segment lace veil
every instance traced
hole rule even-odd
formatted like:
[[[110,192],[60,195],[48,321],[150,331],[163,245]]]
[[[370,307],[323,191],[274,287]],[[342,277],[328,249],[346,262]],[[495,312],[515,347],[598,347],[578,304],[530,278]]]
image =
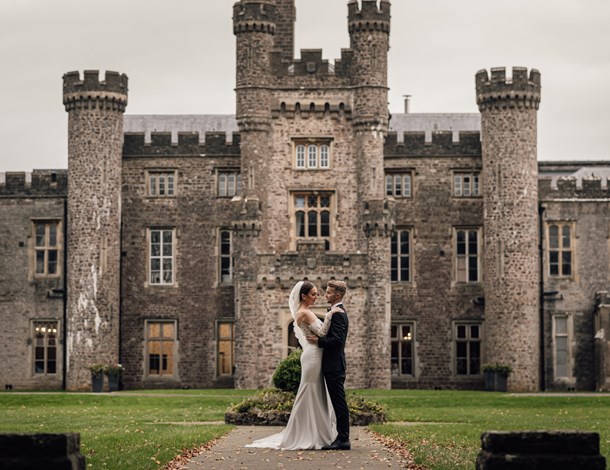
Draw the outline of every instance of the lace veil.
[[[304,334],[298,325],[296,319],[296,313],[298,310],[300,303],[300,291],[302,286],[304,282],[300,280],[293,288],[290,294],[289,299],[289,306],[291,314],[294,320],[293,326],[295,335],[300,344],[302,348],[305,348],[307,342]]]

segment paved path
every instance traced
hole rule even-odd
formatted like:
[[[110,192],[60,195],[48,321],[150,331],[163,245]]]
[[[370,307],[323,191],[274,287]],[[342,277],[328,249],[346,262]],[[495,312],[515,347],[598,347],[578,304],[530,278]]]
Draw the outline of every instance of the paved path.
[[[186,470],[255,470],[259,469],[270,470],[274,469],[299,470],[325,470],[332,469],[361,470],[402,469],[407,468],[406,463],[376,440],[372,435],[367,432],[365,427],[354,427],[350,429],[352,447],[350,451],[323,451],[319,450],[303,451],[285,451],[243,447],[254,440],[279,432],[283,427],[255,426],[239,426],[221,439],[209,450],[194,458],[182,468]]]

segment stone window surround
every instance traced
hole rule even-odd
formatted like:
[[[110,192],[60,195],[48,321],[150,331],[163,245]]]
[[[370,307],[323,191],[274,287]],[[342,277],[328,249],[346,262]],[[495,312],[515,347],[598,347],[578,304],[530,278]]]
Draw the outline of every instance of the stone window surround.
[[[408,234],[409,251],[407,256],[406,254],[408,265],[408,279],[402,279],[401,274],[401,269],[397,265],[397,275],[398,279],[393,279],[392,269],[390,275],[391,282],[400,283],[409,283],[413,282],[414,278],[413,268],[414,264],[413,259],[413,241],[414,237],[413,235],[414,231],[412,227],[404,226],[406,227],[396,227],[395,231],[392,234],[392,241],[395,235],[397,236],[403,232],[409,233]],[[401,253],[396,253],[396,256],[392,250],[391,253],[391,262],[393,262],[395,258],[399,261],[406,256]],[[391,251],[393,248],[393,243],[391,242]],[[397,245],[400,245],[397,239]]]
[[[482,245],[483,241],[482,232],[482,227],[478,226],[454,226],[452,230],[453,234],[453,274],[452,278],[454,284],[474,284],[482,282],[483,275],[482,270]],[[477,281],[463,280],[458,280],[458,260],[459,258],[457,246],[458,239],[457,234],[458,231],[464,231],[468,232],[473,231],[477,231]],[[466,269],[466,274],[469,279],[470,274],[468,269]],[[466,258],[470,257],[469,251],[466,252]],[[468,263],[466,263],[466,268],[468,268]]]
[[[466,319],[462,320],[456,320],[452,321],[452,350],[453,354],[452,369],[452,373],[455,378],[469,378],[482,376],[482,372],[481,367],[484,362],[484,326],[482,320],[471,320]],[[479,371],[475,374],[470,374],[470,355],[471,347],[467,348],[468,352],[467,361],[469,373],[465,374],[458,374],[458,366],[457,362],[458,356],[458,342],[467,342],[469,344],[472,342],[479,342]],[[458,326],[466,326],[467,334],[466,338],[461,341],[458,338]],[[471,338],[471,326],[478,326],[478,338]]]
[[[28,343],[31,347],[31,373],[33,377],[43,377],[48,376],[57,377],[61,372],[62,359],[61,336],[61,325],[59,319],[45,318],[34,318],[30,320],[31,335]],[[48,339],[45,334],[44,355],[43,361],[44,363],[44,372],[36,372],[36,361],[37,363],[36,350],[37,346],[36,342],[39,325],[54,325],[55,351],[55,372],[47,372],[48,362],[48,354],[49,350]]]
[[[177,367],[178,365],[178,358],[177,354],[178,348],[178,322],[174,319],[150,318],[144,320],[144,379],[167,380],[175,379],[178,375]],[[171,342],[171,365],[171,373],[161,373],[161,363],[160,366],[160,374],[150,374],[150,362],[149,358],[150,344],[152,341]],[[170,338],[163,337],[158,339],[149,336],[149,324],[173,324],[173,336]],[[159,361],[162,361],[162,356]]]
[[[43,278],[58,278],[62,276],[63,258],[63,223],[61,219],[55,218],[37,218],[32,218],[32,228],[30,258],[30,278],[42,279]],[[56,272],[52,274],[47,274],[48,266],[48,250],[53,249],[57,250]],[[37,225],[45,224],[45,242],[44,246],[36,247],[36,231]],[[49,245],[48,228],[53,222],[56,226],[56,245]],[[44,251],[44,273],[37,273],[37,252]]]
[[[233,233],[230,229],[224,228],[220,228],[218,231],[218,277],[217,275],[218,284],[226,285],[230,285],[233,283],[234,267],[233,238]],[[223,253],[223,234],[225,234],[228,233],[229,239],[229,253]],[[229,264],[228,269],[229,269],[228,278],[224,279],[224,274],[223,261],[228,260]]]
[[[289,191],[290,211],[290,221],[291,249],[296,251],[296,245],[298,240],[325,240],[328,244],[329,250],[333,243],[333,221],[336,217],[337,212],[336,203],[336,192],[332,190],[292,189]],[[329,222],[329,237],[323,237],[319,235],[315,237],[311,237],[306,234],[304,237],[297,236],[297,212],[302,210],[296,207],[296,197],[302,195],[306,197],[310,195],[328,195],[330,198],[330,203],[328,207],[316,209],[319,214],[324,210],[330,211]],[[304,209],[307,216],[307,208]]]
[[[215,181],[215,191],[216,197],[222,198],[233,197],[240,194],[242,186],[241,177],[241,171],[240,167],[214,167]],[[235,176],[234,182],[233,191],[230,191],[229,184],[229,176]]]
[[[178,287],[176,276],[177,244],[177,229],[173,227],[153,226],[155,227],[148,227],[146,231],[147,245],[147,254],[146,258],[147,266],[146,270],[147,276],[145,285],[148,287],[154,286],[155,287]],[[152,273],[151,272],[151,246],[152,242],[151,235],[153,231],[172,231],[172,253],[171,257],[172,261],[171,265],[172,281],[168,283],[164,282],[155,283],[151,282]],[[161,274],[161,280],[164,278]],[[169,258],[167,255],[165,258]]]
[[[481,169],[452,169],[452,196],[456,198],[478,198],[482,197],[481,173]],[[469,177],[468,192],[464,191],[464,177]]]
[[[332,147],[333,139],[330,137],[292,137],[293,168],[300,171],[307,170],[329,170],[332,165],[332,155],[333,151]],[[315,164],[311,160],[311,149],[315,149]],[[322,151],[326,151],[326,163],[322,165]]]
[[[385,168],[385,190],[386,196],[391,196],[403,199],[413,198],[414,187],[413,184],[413,179],[414,171],[411,169],[389,169]],[[396,178],[401,176],[401,194],[397,195],[396,192]]]
[[[572,220],[546,220],[544,228],[545,234],[544,244],[545,260],[545,272],[548,277],[554,279],[573,279],[575,274],[575,255],[576,251],[575,247],[576,239],[576,223]],[[560,245],[557,249],[551,250],[550,243],[550,230],[551,226],[558,226],[559,230],[559,239]],[[561,274],[562,268],[562,254],[565,252],[571,252],[570,261],[570,274]],[[550,252],[555,251],[559,252],[558,259],[558,268],[560,272],[557,274],[551,274],[551,267]],[[570,231],[570,243],[569,250],[565,249],[562,242],[562,231],[563,227],[569,227]]]
[[[146,192],[147,197],[154,198],[173,198],[177,196],[177,183],[178,173],[176,169],[166,168],[151,168],[145,170]],[[161,175],[165,176],[164,182],[165,190],[165,194],[160,194],[160,182],[159,178],[156,179],[155,188],[153,192],[152,179],[153,176],[161,176]]]
[[[217,360],[216,361],[216,377],[226,377],[234,375],[235,365],[235,319],[217,319],[215,327],[216,351]],[[222,373],[221,358],[221,342],[229,342],[231,351],[229,359],[229,364],[231,373]],[[225,337],[221,336],[221,329],[223,325],[230,325],[230,331],[229,335]]]
[[[573,316],[567,313],[558,313],[552,315],[552,343],[553,377],[554,381],[561,382],[567,384],[575,384],[575,379],[573,373],[573,340],[574,336],[573,327]],[[566,337],[566,369],[567,375],[558,375],[557,350],[558,347],[557,342],[558,337]],[[566,321],[566,331],[561,333],[557,331],[558,326],[557,324],[559,319],[562,319]]]
[[[391,331],[390,337],[391,345],[398,342],[398,369],[396,375],[392,369],[391,372],[392,379],[401,379],[416,378],[416,321],[393,321],[391,325],[392,328],[397,327],[397,336],[393,336]],[[402,358],[401,349],[402,351],[401,345],[406,342],[410,343],[411,347],[411,374],[402,374],[401,372],[400,363]],[[410,327],[410,338],[400,338],[398,333],[400,332],[403,327]],[[393,359],[393,354],[391,351],[391,359]]]

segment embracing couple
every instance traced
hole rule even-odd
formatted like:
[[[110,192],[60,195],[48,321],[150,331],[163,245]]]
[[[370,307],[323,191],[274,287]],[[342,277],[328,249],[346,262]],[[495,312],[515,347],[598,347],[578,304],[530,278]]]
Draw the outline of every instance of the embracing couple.
[[[349,412],[346,400],[344,387],[346,366],[344,350],[348,329],[348,317],[342,302],[347,290],[346,284],[341,281],[330,280],[327,285],[325,297],[330,307],[323,322],[309,309],[316,301],[319,295],[316,287],[310,281],[300,281],[294,287],[289,298],[289,307],[294,320],[294,332],[303,350],[301,357],[301,380],[288,423],[285,429],[280,433],[255,441],[246,447],[256,447],[291,450],[304,449],[349,450],[351,446],[349,439]]]

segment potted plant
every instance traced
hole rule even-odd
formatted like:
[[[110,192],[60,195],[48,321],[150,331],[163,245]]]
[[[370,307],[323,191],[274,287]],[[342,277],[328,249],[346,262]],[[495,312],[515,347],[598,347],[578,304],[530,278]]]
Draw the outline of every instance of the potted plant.
[[[108,392],[119,391],[119,383],[121,375],[124,367],[120,364],[112,364],[107,366],[106,371],[107,376],[108,374]]]
[[[507,392],[507,381],[508,377],[512,371],[512,367],[505,364],[496,363],[492,364],[487,364],[482,367],[485,381],[485,391],[496,391]]]
[[[102,392],[103,388],[104,380],[104,374],[106,370],[106,365],[101,363],[95,363],[88,366],[91,373],[92,385],[92,392]]]

